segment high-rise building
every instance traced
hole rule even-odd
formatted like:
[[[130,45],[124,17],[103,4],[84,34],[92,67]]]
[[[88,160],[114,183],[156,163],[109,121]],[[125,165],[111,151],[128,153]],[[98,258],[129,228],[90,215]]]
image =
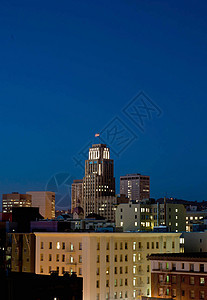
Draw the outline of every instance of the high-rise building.
[[[83,209],[83,180],[81,179],[77,180],[73,180],[71,191],[71,212],[73,212],[74,208],[78,207],[82,207]]]
[[[32,207],[39,207],[39,213],[46,219],[51,219],[55,218],[55,192],[45,191],[30,191],[25,194],[27,194],[31,195],[32,205]]]
[[[31,207],[31,195],[25,194],[20,194],[16,192],[14,192],[10,194],[3,194],[2,197],[2,212],[5,213],[11,213],[13,207]]]
[[[85,216],[90,215],[88,214],[93,213],[100,214],[103,210],[107,211],[108,204],[107,203],[109,198],[115,196],[115,189],[114,166],[114,161],[110,157],[110,152],[108,147],[104,144],[94,144],[89,150],[89,159],[85,161],[85,176],[83,179],[83,194],[84,212]]]
[[[150,197],[150,177],[145,175],[137,174],[128,174],[124,176],[120,176],[120,194],[122,194],[126,195],[129,199],[130,200],[134,200],[137,202],[138,202],[144,199],[149,199]]]
[[[48,275],[52,271],[58,271],[60,276],[66,272],[76,272],[78,276],[83,277],[83,300],[131,299],[141,299],[141,295],[150,296],[151,294],[150,262],[147,257],[148,254],[161,253],[175,253],[180,251],[180,233],[121,233],[115,232],[111,233],[89,232],[91,233],[79,232],[68,233],[64,232],[58,233],[41,232],[35,233],[36,239],[35,273]]]

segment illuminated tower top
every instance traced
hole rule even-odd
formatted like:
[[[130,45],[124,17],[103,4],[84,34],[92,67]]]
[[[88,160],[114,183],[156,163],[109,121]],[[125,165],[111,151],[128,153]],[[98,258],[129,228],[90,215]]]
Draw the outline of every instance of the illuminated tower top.
[[[91,149],[90,147],[89,150],[89,160],[106,159],[110,159],[110,152],[108,147],[104,144],[93,144]]]

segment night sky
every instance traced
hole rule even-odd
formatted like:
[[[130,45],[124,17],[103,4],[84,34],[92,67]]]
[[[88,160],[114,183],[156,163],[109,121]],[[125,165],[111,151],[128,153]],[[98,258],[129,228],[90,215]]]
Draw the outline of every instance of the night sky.
[[[188,200],[207,200],[206,192],[207,180],[206,172],[207,164],[207,122],[206,118],[207,106],[206,74],[207,70],[207,2],[203,1],[109,0],[64,0],[60,1],[32,0],[0,0],[0,142],[0,194],[15,191],[23,193],[29,190],[40,190],[51,189],[55,183],[59,192],[65,194],[72,179],[83,177],[84,156],[90,143],[99,142],[94,133],[101,132],[101,141],[107,143],[112,149],[111,157],[115,162],[116,187],[119,194],[119,176],[129,173],[140,173],[151,176],[151,197],[158,198],[165,195]],[[135,108],[140,109],[141,118],[137,120],[135,115],[126,113]],[[140,103],[148,105],[148,111],[140,107]]]

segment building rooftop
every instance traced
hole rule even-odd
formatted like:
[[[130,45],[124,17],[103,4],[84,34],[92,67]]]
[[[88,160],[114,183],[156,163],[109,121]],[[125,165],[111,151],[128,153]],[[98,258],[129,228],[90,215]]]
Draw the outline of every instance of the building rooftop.
[[[92,148],[106,148],[107,147],[106,144],[100,144],[102,143],[98,144],[92,144]]]
[[[153,254],[152,254],[147,257],[151,260],[169,260],[180,261],[178,260],[185,261],[203,261],[207,261],[207,252],[190,252],[188,253],[171,253]]]

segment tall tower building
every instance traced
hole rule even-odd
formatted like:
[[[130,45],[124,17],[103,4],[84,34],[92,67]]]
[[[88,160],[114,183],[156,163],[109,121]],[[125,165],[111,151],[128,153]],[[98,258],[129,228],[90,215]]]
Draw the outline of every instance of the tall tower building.
[[[71,212],[73,212],[74,208],[78,207],[82,207],[83,209],[83,180],[81,179],[77,180],[73,180],[73,181],[71,189]]]
[[[134,200],[137,202],[138,202],[144,199],[149,199],[150,197],[150,177],[145,175],[137,174],[128,174],[124,176],[121,176],[120,179],[120,194],[122,194],[126,195],[129,199],[130,200]]]
[[[108,211],[108,206],[114,201],[115,197],[115,189],[114,166],[114,161],[110,157],[110,152],[108,147],[104,144],[94,144],[89,150],[89,159],[85,161],[85,176],[83,179],[83,195],[84,211],[85,217],[91,213],[101,214],[106,217],[102,212]]]
[[[23,194],[19,194],[18,192],[14,192],[10,194],[3,194],[2,197],[2,212],[5,213],[11,213],[13,207],[31,207],[31,195]]]
[[[30,191],[25,194],[27,194],[31,195],[32,199],[32,207],[39,207],[39,213],[46,219],[51,219],[55,218],[55,192],[45,191]]]

